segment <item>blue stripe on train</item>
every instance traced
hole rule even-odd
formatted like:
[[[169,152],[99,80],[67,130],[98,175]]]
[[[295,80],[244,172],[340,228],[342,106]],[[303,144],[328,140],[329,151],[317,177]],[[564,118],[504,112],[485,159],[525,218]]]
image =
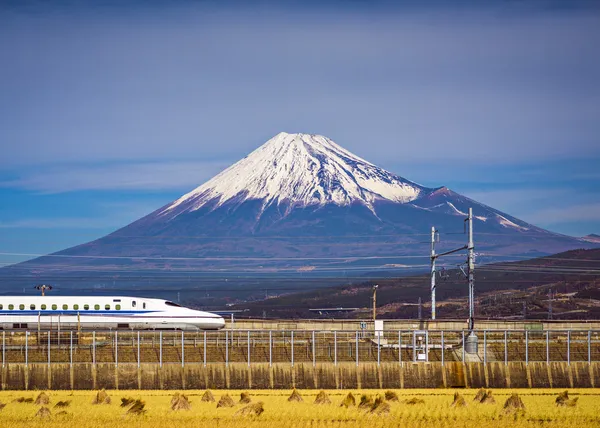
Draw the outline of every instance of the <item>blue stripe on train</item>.
[[[95,314],[93,315],[102,314],[121,314],[125,315],[138,314],[145,314],[158,312],[162,311],[143,310],[145,311],[119,310],[20,310],[16,309],[14,310],[0,310],[0,315],[12,315],[16,316],[21,315],[39,315],[37,314],[46,315],[76,315]]]

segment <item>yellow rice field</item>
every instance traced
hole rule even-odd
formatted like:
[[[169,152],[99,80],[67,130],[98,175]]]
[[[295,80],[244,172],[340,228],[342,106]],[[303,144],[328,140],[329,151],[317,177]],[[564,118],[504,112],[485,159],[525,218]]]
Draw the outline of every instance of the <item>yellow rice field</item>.
[[[383,395],[385,391],[333,390],[326,391],[332,404],[313,404],[319,391],[298,391],[305,401],[299,403],[286,401],[292,391],[249,391],[253,403],[264,402],[264,412],[259,416],[236,416],[235,412],[246,405],[238,403],[241,391],[212,391],[217,402],[223,394],[229,394],[237,404],[231,408],[217,408],[216,402],[201,402],[202,391],[184,391],[191,403],[191,410],[171,411],[172,391],[107,391],[112,401],[110,405],[92,405],[96,393],[91,391],[46,391],[51,400],[47,406],[52,415],[42,418],[35,415],[42,406],[31,403],[14,402],[20,397],[36,399],[38,391],[0,391],[0,402],[6,405],[0,411],[0,427],[53,427],[76,428],[103,427],[107,428],[128,427],[160,428],[191,427],[231,428],[236,427],[284,427],[288,428],[303,427],[422,427],[475,428],[498,427],[583,427],[600,426],[600,389],[569,390],[570,398],[579,397],[576,407],[556,407],[555,399],[559,391],[547,389],[523,390],[492,390],[497,404],[480,404],[472,401],[477,390],[457,390],[465,399],[468,406],[461,408],[451,407],[455,390],[394,390],[399,398],[399,402],[390,402],[389,414],[375,415],[355,407],[345,408],[339,405],[350,391],[359,402],[361,394]],[[127,408],[120,407],[122,397],[141,398],[145,403],[145,413],[138,415],[126,415]],[[513,392],[518,393],[526,408],[524,413],[504,413],[503,404]],[[412,405],[402,402],[414,398],[424,399],[424,403]],[[60,401],[71,401],[65,408],[54,407]]]

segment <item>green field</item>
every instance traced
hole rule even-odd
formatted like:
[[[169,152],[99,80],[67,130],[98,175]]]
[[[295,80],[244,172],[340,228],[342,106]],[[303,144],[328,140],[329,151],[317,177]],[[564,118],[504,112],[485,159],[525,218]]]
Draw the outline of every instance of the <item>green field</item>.
[[[270,427],[283,426],[287,428],[304,427],[453,427],[481,428],[486,427],[573,427],[600,426],[600,389],[575,389],[569,391],[570,398],[578,398],[576,407],[557,407],[554,400],[560,391],[547,389],[525,390],[492,390],[496,404],[482,404],[473,401],[477,390],[458,390],[467,403],[466,407],[451,407],[455,390],[422,390],[395,390],[399,401],[388,401],[389,412],[380,414],[352,406],[348,408],[339,406],[348,393],[352,392],[358,405],[362,394],[384,397],[385,390],[325,390],[331,404],[313,404],[319,391],[299,391],[304,402],[288,402],[291,391],[273,391],[267,390],[249,391],[252,403],[263,402],[264,412],[259,416],[242,416],[236,413],[248,404],[239,404],[241,391],[212,391],[216,402],[201,402],[204,391],[184,391],[191,404],[190,410],[171,410],[172,391],[107,391],[112,404],[92,405],[96,391],[45,391],[51,401],[46,406],[16,401],[22,398],[36,400],[39,391],[0,391],[0,402],[6,405],[0,411],[0,427],[63,427],[67,428],[108,427],[235,427]],[[129,407],[121,407],[121,400],[124,396],[143,400],[145,404],[142,414],[127,414]],[[503,408],[505,401],[513,392],[520,395],[526,410],[506,412]],[[229,408],[217,408],[217,403],[224,394],[230,395],[236,404]],[[51,412],[44,417],[36,416],[42,406]],[[410,404],[412,398],[422,399],[424,403]],[[59,401],[69,402],[67,406],[60,408],[56,406]]]

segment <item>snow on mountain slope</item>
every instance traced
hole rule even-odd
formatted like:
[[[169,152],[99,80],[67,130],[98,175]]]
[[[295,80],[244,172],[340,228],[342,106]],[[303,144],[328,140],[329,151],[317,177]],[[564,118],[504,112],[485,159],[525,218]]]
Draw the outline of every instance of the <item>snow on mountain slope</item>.
[[[104,237],[57,253],[61,257],[44,257],[19,265],[17,270],[33,275],[40,281],[39,272],[81,272],[105,270],[107,274],[145,269],[167,273],[182,272],[222,273],[233,272],[267,273],[272,272],[311,272],[326,275],[335,275],[348,268],[357,273],[403,265],[421,268],[429,262],[429,244],[423,241],[433,226],[441,232],[440,252],[465,244],[464,224],[469,208],[473,209],[476,250],[490,257],[508,258],[557,253],[566,250],[597,245],[542,229],[444,187],[426,188],[382,169],[344,149],[324,136],[281,133],[204,184],[173,202]]]
[[[290,134],[282,132],[248,155],[207,182],[165,207],[161,214],[168,215],[176,215],[197,210],[209,202],[216,202],[213,209],[233,200],[239,203],[250,200],[262,200],[263,208],[274,203],[286,202],[290,208],[332,203],[341,206],[359,202],[372,209],[373,203],[378,200],[405,203],[416,199],[423,190],[431,190],[384,170],[342,148],[331,140],[323,136],[306,134]]]

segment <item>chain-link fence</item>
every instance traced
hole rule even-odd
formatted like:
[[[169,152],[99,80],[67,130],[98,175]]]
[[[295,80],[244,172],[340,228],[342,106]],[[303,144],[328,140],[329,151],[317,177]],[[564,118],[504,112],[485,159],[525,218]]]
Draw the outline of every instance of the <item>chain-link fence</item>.
[[[421,330],[399,331],[317,331],[295,330],[230,330],[187,332],[177,331],[129,331],[119,330],[86,332],[70,331],[3,331],[1,336],[2,364],[28,363],[137,363],[174,364],[199,363],[203,364],[256,363],[289,363],[336,364],[340,363],[423,362],[477,361],[484,362],[587,362],[600,361],[600,331],[442,331]]]

